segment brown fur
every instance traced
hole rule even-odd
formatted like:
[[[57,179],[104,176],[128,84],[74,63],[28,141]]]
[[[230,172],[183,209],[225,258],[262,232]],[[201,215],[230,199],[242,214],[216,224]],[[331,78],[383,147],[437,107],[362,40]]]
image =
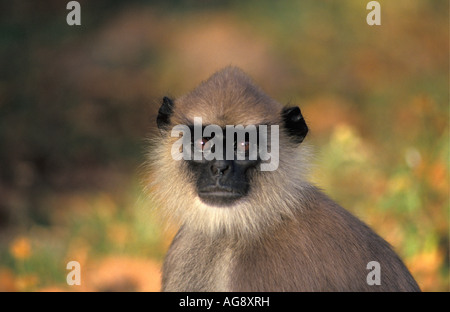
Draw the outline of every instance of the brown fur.
[[[231,125],[268,124],[280,124],[280,164],[276,171],[254,173],[250,178],[251,190],[247,197],[231,207],[224,208],[212,207],[201,202],[196,194],[192,179],[183,161],[174,161],[169,151],[176,138],[171,138],[169,132],[157,139],[150,161],[152,169],[149,184],[153,195],[160,203],[162,214],[167,218],[178,223],[181,227],[170,248],[163,267],[163,290],[168,291],[418,291],[418,286],[402,262],[388,244],[363,223],[332,201],[306,181],[309,153],[308,148],[303,142],[300,146],[293,144],[282,128],[280,113],[283,106],[267,96],[238,68],[228,67],[214,75],[190,93],[176,100],[171,125],[192,123],[194,117],[203,117],[203,124]],[[368,271],[365,266],[371,261],[379,261],[381,268],[381,286],[369,286],[366,281]]]

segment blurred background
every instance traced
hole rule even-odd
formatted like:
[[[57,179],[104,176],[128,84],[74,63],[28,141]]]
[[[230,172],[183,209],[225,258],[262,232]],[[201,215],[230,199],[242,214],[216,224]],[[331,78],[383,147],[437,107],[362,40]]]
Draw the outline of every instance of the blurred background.
[[[151,201],[143,195],[141,181],[148,139],[154,132],[155,114],[164,95],[179,96],[190,90],[215,71],[229,64],[241,67],[271,96],[284,104],[299,105],[310,127],[306,142],[315,149],[315,166],[311,179],[329,195],[372,227],[391,244],[404,260],[424,291],[449,291],[449,1],[409,0],[381,1],[381,26],[366,25],[366,1],[357,0],[301,1],[238,0],[218,1],[80,1],[82,26],[67,26],[67,1],[49,0],[45,1],[2,1],[0,8],[0,291],[106,291],[111,290],[158,291],[160,286],[160,267],[174,231],[165,232],[153,214]],[[68,286],[66,264],[73,259],[81,264],[81,286]]]

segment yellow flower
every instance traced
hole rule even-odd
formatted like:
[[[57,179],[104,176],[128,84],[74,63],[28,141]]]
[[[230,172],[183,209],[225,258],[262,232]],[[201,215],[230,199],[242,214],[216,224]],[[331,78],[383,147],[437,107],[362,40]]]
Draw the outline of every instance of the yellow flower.
[[[15,284],[19,291],[27,291],[33,289],[38,283],[38,277],[34,274],[30,274],[28,275],[22,276],[17,278],[15,282]]]
[[[31,246],[30,241],[28,238],[24,237],[19,237],[14,240],[10,246],[10,252],[13,256],[15,259],[24,260],[30,257],[31,253]]]

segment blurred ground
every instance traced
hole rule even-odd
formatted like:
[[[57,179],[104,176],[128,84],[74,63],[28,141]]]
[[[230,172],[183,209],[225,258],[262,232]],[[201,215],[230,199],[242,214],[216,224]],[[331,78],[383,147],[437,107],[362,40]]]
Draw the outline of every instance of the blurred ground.
[[[0,4],[0,271],[0,290],[22,291],[35,290],[105,291],[109,290],[158,291],[161,263],[172,234],[165,235],[151,212],[152,203],[142,194],[140,182],[146,147],[145,139],[154,131],[154,116],[163,95],[179,96],[222,67],[230,64],[240,66],[270,95],[281,102],[300,105],[311,130],[306,142],[315,148],[316,166],[311,179],[332,197],[367,223],[392,244],[405,261],[424,291],[449,291],[449,285],[449,10],[447,1],[406,0],[381,1],[382,26],[366,25],[366,3],[354,0],[317,2],[309,1],[129,1],[124,4],[117,1],[81,1],[82,25],[69,27],[65,21],[67,11],[64,2],[54,0],[43,3],[16,1]],[[82,266],[82,286],[67,286],[65,266],[69,260],[78,260]]]

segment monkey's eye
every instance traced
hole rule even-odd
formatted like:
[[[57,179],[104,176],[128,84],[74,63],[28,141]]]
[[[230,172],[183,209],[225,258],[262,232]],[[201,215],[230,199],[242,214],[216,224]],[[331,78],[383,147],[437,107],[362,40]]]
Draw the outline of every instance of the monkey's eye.
[[[243,141],[237,142],[235,142],[235,153],[238,154],[244,155],[246,158],[250,156],[250,152],[254,149],[252,149],[253,144],[247,140]]]
[[[247,154],[249,152],[250,146],[250,142],[246,141],[242,141],[244,142],[237,142],[236,145],[236,151],[239,152],[243,152]]]
[[[203,138],[198,139],[194,141],[194,148],[202,151],[210,148],[211,143],[209,142],[211,138],[201,137]]]

